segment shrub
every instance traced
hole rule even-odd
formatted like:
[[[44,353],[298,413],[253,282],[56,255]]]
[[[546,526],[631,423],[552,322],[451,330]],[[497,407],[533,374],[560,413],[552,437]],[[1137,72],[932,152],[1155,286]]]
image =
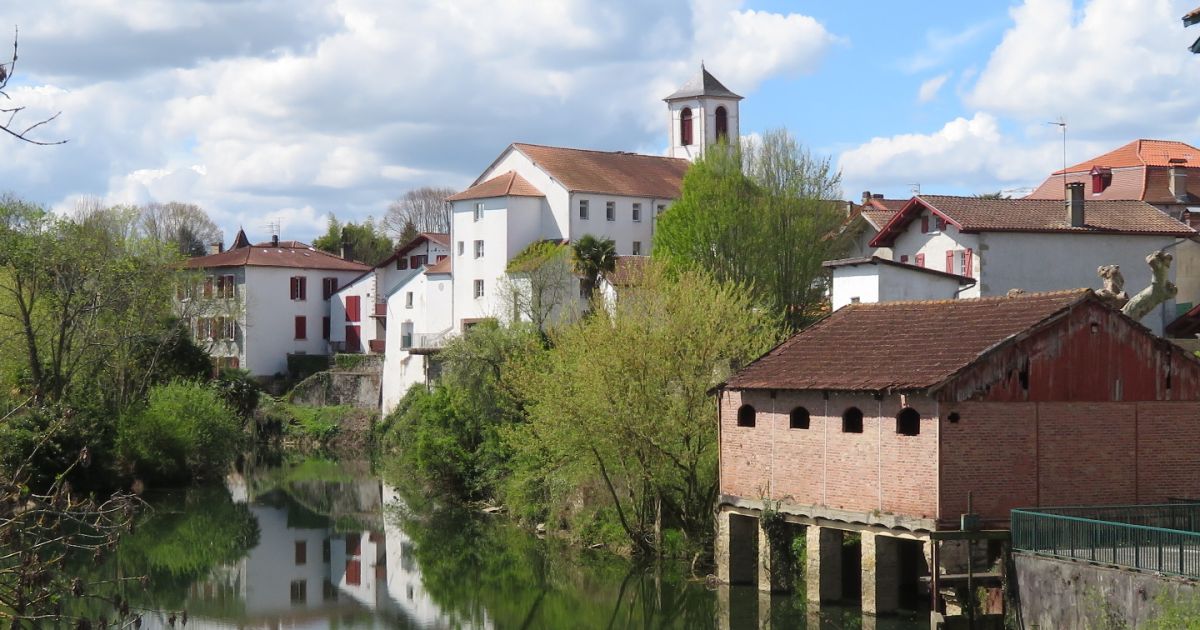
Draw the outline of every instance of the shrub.
[[[250,374],[247,370],[235,369],[222,369],[218,378],[212,384],[225,400],[228,405],[237,412],[243,420],[250,418],[258,406],[263,392],[257,381]]]
[[[118,430],[118,450],[123,460],[142,476],[160,480],[178,481],[188,478],[216,477],[224,473],[237,453],[241,442],[240,420],[218,392],[209,387],[185,381],[177,381],[152,388],[146,407],[128,413],[120,419]]]

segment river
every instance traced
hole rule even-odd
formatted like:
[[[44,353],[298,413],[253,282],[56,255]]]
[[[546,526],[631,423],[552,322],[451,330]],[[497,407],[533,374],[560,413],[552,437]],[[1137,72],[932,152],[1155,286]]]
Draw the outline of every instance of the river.
[[[226,484],[147,493],[149,508],[103,571],[150,576],[148,587],[127,586],[127,597],[143,612],[144,628],[167,628],[171,614],[187,613],[187,628],[755,628],[769,620],[772,628],[927,628],[928,621],[893,617],[864,622],[854,608],[824,608],[820,614],[807,615],[802,596],[761,596],[752,586],[708,590],[680,565],[642,566],[603,551],[573,550],[510,525],[503,517],[449,512],[414,514],[404,507],[396,491],[372,474],[367,464],[308,459],[228,477]]]

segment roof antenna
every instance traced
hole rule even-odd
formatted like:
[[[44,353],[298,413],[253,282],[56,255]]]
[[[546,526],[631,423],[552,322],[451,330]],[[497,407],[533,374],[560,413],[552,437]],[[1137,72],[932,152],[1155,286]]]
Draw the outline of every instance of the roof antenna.
[[[921,185],[919,182],[909,183],[910,191],[913,196],[919,196],[921,193]]]
[[[1045,123],[1060,127],[1062,134],[1062,148],[1063,166],[1062,170],[1063,188],[1063,196],[1064,202],[1069,202],[1069,197],[1067,187],[1067,171],[1066,144],[1067,124],[1061,115],[1057,121],[1052,121]]]

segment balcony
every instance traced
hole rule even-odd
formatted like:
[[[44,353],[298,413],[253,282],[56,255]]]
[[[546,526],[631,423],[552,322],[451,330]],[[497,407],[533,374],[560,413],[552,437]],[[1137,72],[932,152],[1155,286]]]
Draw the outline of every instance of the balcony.
[[[441,350],[446,344],[451,337],[450,330],[437,333],[411,333],[402,336],[402,345],[410,354],[421,354],[425,355],[434,354]]]
[[[386,343],[384,339],[373,339],[368,341],[369,351],[374,354],[381,354],[385,353]]]
[[[376,318],[386,318],[387,305],[386,302],[376,302],[374,305],[374,309],[370,316]]]

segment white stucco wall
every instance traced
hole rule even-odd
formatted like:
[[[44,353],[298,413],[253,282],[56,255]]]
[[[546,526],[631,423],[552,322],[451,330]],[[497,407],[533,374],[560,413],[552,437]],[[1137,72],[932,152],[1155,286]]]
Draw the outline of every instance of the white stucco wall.
[[[651,251],[657,212],[656,207],[661,205],[668,209],[674,200],[658,198],[645,198],[585,193],[572,193],[571,198],[571,215],[570,240],[575,241],[587,234],[600,238],[608,238],[614,241],[618,255],[634,255],[633,248],[634,241],[641,242],[641,252],[637,255],[650,255]],[[580,200],[588,200],[589,218],[585,220],[579,217],[579,204]],[[615,221],[608,221],[606,217],[606,206],[608,202],[615,202]],[[641,221],[633,221],[632,212],[634,203],[641,203]]]
[[[705,148],[716,143],[716,129],[715,118],[717,108],[723,106],[727,112],[728,132],[731,144],[740,140],[739,100],[729,98],[698,97],[673,101],[668,104],[669,131],[668,136],[671,157],[694,160],[701,156]],[[681,113],[684,108],[691,108],[693,116],[693,144],[687,146],[681,145]]]
[[[479,181],[483,182],[510,171],[515,171],[545,195],[545,205],[541,207],[537,216],[540,224],[542,233],[547,234],[546,238],[567,238],[569,228],[568,213],[568,200],[569,194],[565,187],[536,165],[523,153],[510,147],[499,159],[480,176]],[[460,236],[454,236],[455,240],[460,240]]]
[[[959,292],[962,287],[957,279],[885,264],[864,264],[834,268],[832,276],[831,305],[834,310],[853,302],[856,297],[860,303],[886,302],[909,300],[930,300],[953,299],[960,296]]]
[[[955,251],[953,274],[961,274],[962,252],[968,249],[973,251],[971,277],[978,277],[982,255],[980,251],[980,235],[971,233],[963,233],[948,223],[943,230],[921,233],[921,219],[917,218],[908,224],[907,229],[895,238],[891,251],[890,259],[900,262],[907,256],[907,263],[917,265],[917,254],[923,254],[926,268],[946,272],[946,251]],[[980,296],[978,286],[965,288],[960,297],[968,298]],[[935,227],[934,214],[925,211],[924,216],[928,217],[931,230]]]
[[[837,267],[832,271],[831,294],[831,307],[835,311],[856,300],[861,303],[872,303],[879,302],[880,265],[861,265]]]

